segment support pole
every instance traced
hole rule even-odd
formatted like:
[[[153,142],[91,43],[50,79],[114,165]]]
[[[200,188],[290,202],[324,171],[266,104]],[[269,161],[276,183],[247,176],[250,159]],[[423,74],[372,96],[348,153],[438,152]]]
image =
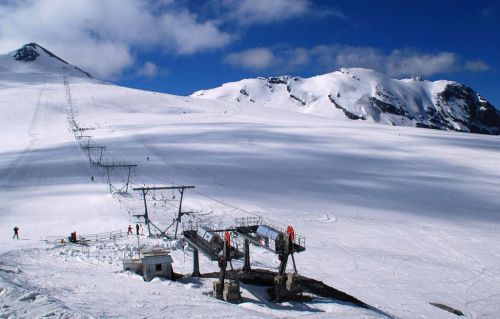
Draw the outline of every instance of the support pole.
[[[182,208],[183,194],[185,189],[184,188],[180,188],[179,190],[181,194],[179,206],[177,220],[174,237],[174,239],[178,239],[177,238],[178,227],[182,217]]]
[[[294,272],[296,275],[297,273],[296,263],[295,262],[293,253],[292,252],[291,256],[293,264]]]
[[[200,277],[199,262],[199,254],[198,249],[194,248],[193,251],[193,270],[192,277]]]
[[[131,167],[128,167],[128,174],[126,186],[126,192],[124,193],[128,193],[129,182],[131,171]]]
[[[102,163],[103,149],[104,148],[100,148],[100,152],[99,163],[100,166]]]
[[[112,193],[111,183],[110,178],[110,174],[109,169],[111,168],[107,167],[106,166],[108,180],[109,188],[110,193]]]
[[[149,237],[151,237],[151,233],[150,228],[149,219],[147,206],[146,199],[147,190],[143,189],[142,189],[144,205],[145,209],[145,221],[148,228],[148,233]]]
[[[88,146],[87,148],[89,161],[89,165],[92,165],[91,154],[91,150]]]
[[[250,240],[246,239],[244,241],[244,262],[243,271],[245,272],[249,272],[251,271],[250,262],[250,254],[249,245],[249,241]]]
[[[229,255],[228,248],[229,243],[225,240],[224,241],[223,254],[219,262],[220,269],[219,278],[219,283],[218,289],[216,292],[216,296],[220,298],[222,298],[225,284],[226,271],[227,265],[227,260]]]

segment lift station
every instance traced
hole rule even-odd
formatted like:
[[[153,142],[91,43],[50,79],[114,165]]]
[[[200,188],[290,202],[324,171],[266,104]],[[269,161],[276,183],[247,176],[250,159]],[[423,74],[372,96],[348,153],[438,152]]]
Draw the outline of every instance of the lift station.
[[[294,257],[294,253],[299,253],[305,251],[305,238],[301,236],[296,235],[292,226],[288,226],[285,231],[279,229],[266,224],[263,221],[260,217],[251,217],[249,218],[239,218],[234,221],[236,225],[235,230],[238,235],[244,238],[244,254],[245,258],[243,271],[251,272],[250,265],[250,257],[249,244],[251,243],[264,248],[278,255],[280,262],[279,270],[274,279],[274,284],[275,300],[279,302],[285,299],[288,299],[303,293],[300,285],[300,281]],[[291,257],[294,271],[292,274],[287,274],[286,269],[289,257]]]
[[[226,283],[226,270],[228,263],[234,272],[231,260],[244,257],[244,264],[240,272],[251,273],[250,258],[250,243],[264,248],[278,255],[280,262],[279,270],[274,279],[274,292],[275,300],[279,302],[293,297],[302,294],[302,291],[293,253],[305,252],[305,239],[295,234],[293,228],[289,226],[283,231],[264,223],[261,218],[236,218],[234,227],[225,229],[216,229],[209,223],[183,223],[183,236],[186,241],[193,249],[193,277],[200,277],[199,262],[199,251],[211,261],[217,261],[220,269],[219,280],[214,283],[214,296],[222,300],[233,302],[241,300],[237,275]],[[235,244],[237,238],[244,238],[244,253],[240,252]],[[290,274],[285,273],[289,258],[292,259],[294,272]],[[222,238],[219,234],[223,234]]]
[[[199,262],[199,251],[211,261],[217,261],[220,269],[219,274],[219,280],[214,282],[213,291],[214,297],[230,302],[237,302],[241,301],[241,295],[239,282],[238,278],[231,278],[226,283],[226,271],[228,263],[233,271],[231,260],[242,258],[243,254],[235,247],[231,245],[231,235],[229,229],[216,229],[209,223],[196,223],[190,222],[183,224],[183,236],[186,241],[193,249],[193,277],[200,277]],[[223,233],[223,239],[218,233]]]

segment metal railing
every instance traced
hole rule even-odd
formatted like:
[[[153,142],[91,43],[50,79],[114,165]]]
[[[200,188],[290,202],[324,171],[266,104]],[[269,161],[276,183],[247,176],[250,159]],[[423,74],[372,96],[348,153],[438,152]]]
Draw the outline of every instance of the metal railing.
[[[77,240],[81,241],[94,242],[113,240],[124,237],[128,234],[124,231],[120,230],[119,231],[115,231],[95,234],[91,234],[77,235]],[[46,242],[51,243],[69,243],[69,235],[67,236],[46,236]]]
[[[236,227],[240,227],[260,225],[265,225],[273,228],[283,233],[286,233],[287,229],[287,227],[282,225],[280,226],[275,225],[266,221],[264,221],[262,217],[242,217],[240,218],[236,218],[235,221],[235,225]],[[293,243],[305,248],[306,242],[305,237],[298,235],[295,231],[294,236]]]
[[[210,230],[215,229],[213,222],[209,221],[194,221],[190,220],[190,221],[182,223],[182,227],[183,231],[197,231],[199,227],[202,227]]]
[[[236,218],[235,221],[235,226],[238,227],[242,227],[255,225],[259,225],[263,223],[263,219],[260,217],[242,217],[240,218]]]

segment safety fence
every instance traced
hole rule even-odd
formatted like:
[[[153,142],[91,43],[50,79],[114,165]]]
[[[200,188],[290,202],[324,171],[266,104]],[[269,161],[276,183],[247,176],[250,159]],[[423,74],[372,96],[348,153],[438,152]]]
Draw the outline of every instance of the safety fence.
[[[128,234],[124,231],[120,230],[119,231],[115,231],[95,234],[91,234],[77,235],[76,241],[80,242],[98,242],[111,240],[115,240],[124,237]],[[66,243],[70,242],[70,235],[66,236],[47,236],[45,240],[48,243]]]
[[[264,221],[263,217],[257,217],[251,216],[249,217],[235,218],[235,223],[236,227],[244,227],[261,225],[265,225],[270,227],[282,233],[287,233],[290,226],[278,225],[267,222],[269,221]],[[300,246],[305,248],[306,242],[305,237],[302,236],[294,232],[293,240],[292,241],[296,244]]]

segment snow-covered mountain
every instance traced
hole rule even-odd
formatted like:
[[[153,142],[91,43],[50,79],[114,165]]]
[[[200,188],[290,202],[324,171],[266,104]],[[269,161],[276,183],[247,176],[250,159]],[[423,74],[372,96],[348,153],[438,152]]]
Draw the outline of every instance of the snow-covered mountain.
[[[82,77],[93,78],[92,75],[75,66],[70,64],[36,43],[29,43],[14,51],[0,55],[0,71],[6,71],[14,73],[58,73]]]
[[[191,96],[228,101],[233,103],[271,107],[341,119],[358,120],[389,125],[410,126],[500,135],[500,112],[483,97],[470,88],[460,83],[444,80],[432,82],[417,77],[399,80],[393,79],[372,70],[357,68],[349,68],[310,78],[305,78],[286,76],[250,79],[225,84],[217,88],[195,92]]]

